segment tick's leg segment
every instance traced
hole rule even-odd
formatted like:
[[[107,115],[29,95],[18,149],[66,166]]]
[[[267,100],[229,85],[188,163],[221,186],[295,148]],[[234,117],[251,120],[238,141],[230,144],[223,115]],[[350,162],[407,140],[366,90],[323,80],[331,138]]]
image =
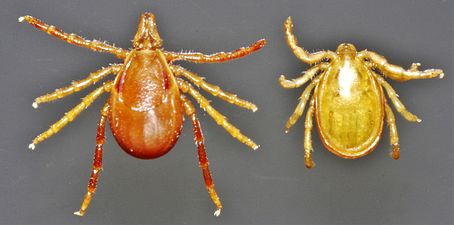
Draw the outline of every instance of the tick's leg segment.
[[[189,61],[197,63],[210,63],[223,62],[239,58],[245,56],[254,52],[262,48],[266,43],[266,39],[262,39],[249,46],[240,48],[232,52],[222,52],[216,53],[209,55],[204,54],[195,52],[191,53],[180,53],[165,51],[164,54],[169,61],[177,61],[182,60]]]
[[[284,75],[279,76],[279,81],[282,87],[287,88],[297,88],[303,85],[308,81],[325,69],[327,68],[329,64],[327,63],[321,63],[311,68],[304,73],[304,75],[292,80],[287,80]]]
[[[336,54],[330,51],[321,51],[314,53],[308,53],[306,50],[299,46],[297,40],[292,31],[293,25],[291,17],[288,17],[284,24],[285,34],[287,43],[297,58],[304,62],[309,64],[313,64],[321,61],[327,58],[333,60],[336,56]]]
[[[90,203],[93,196],[96,190],[99,173],[101,172],[102,168],[102,162],[103,146],[105,139],[105,126],[108,115],[110,108],[109,104],[107,102],[101,111],[101,117],[98,123],[97,133],[96,140],[96,146],[94,156],[94,160],[92,168],[91,176],[87,188],[87,192],[85,196],[80,209],[76,212],[74,214],[79,216],[83,216]]]
[[[306,88],[303,92],[300,98],[300,100],[298,104],[295,109],[295,110],[286,123],[285,128],[285,132],[288,133],[289,129],[294,125],[301,116],[303,113],[306,103],[310,96],[312,91],[314,88],[318,83],[320,79],[320,77],[318,77],[312,81]]]
[[[368,51],[362,51],[357,56],[363,59],[371,61],[373,66],[377,67],[385,76],[395,80],[401,81],[405,81],[415,79],[423,79],[432,78],[436,77],[443,78],[444,74],[442,70],[438,69],[430,69],[422,71],[418,71],[417,68],[419,64],[414,63],[409,70],[405,70],[405,69],[399,66],[388,63],[386,59],[382,56],[374,52]]]
[[[182,76],[186,78],[198,87],[199,87],[215,96],[220,98],[232,104],[251,110],[255,112],[258,108],[254,104],[245,100],[241,99],[236,95],[224,91],[218,86],[213,85],[208,83],[204,81],[205,80],[198,75],[188,71],[180,66],[173,65],[169,68],[171,68],[173,73],[177,76]]]
[[[390,107],[386,102],[385,107],[386,116],[390,131],[390,142],[392,146],[392,155],[391,153],[392,158],[396,160],[399,159],[400,155],[400,149],[398,141],[399,141],[396,123],[395,122],[395,118],[391,108]]]
[[[69,34],[54,26],[46,24],[39,20],[31,16],[27,16],[19,17],[19,22],[25,21],[37,28],[53,36],[72,44],[83,47],[88,48],[94,51],[104,52],[113,54],[117,57],[122,59],[125,58],[129,51],[123,49],[106,44],[106,43],[95,40],[91,41],[83,38],[75,34]]]
[[[78,105],[65,114],[65,116],[55,123],[51,125],[49,129],[37,136],[29,146],[30,149],[34,150],[35,146],[39,143],[50,137],[56,133],[73,120],[84,110],[97,98],[103,93],[111,91],[112,84],[111,80],[110,82],[104,83],[102,87],[100,87],[86,96]]]
[[[396,109],[403,117],[409,121],[414,122],[421,122],[421,119],[420,119],[415,115],[408,111],[403,104],[399,99],[398,96],[395,91],[391,86],[390,84],[386,82],[383,78],[376,74],[376,78],[382,86],[383,86]]]
[[[75,92],[82,90],[91,85],[102,79],[108,75],[118,73],[122,65],[118,64],[115,64],[97,71],[90,74],[87,78],[77,81],[72,82],[72,84],[66,87],[58,89],[53,92],[39,97],[34,100],[33,104],[33,108],[37,108],[39,104],[51,101],[65,97]]]
[[[314,110],[315,100],[316,99],[312,98],[310,105],[306,114],[305,127],[304,139],[305,159],[305,163],[306,167],[310,169],[311,168],[315,165],[313,162],[312,157],[311,155],[313,151],[311,135],[313,125],[313,121],[312,121]]]
[[[202,170],[205,183],[205,185],[212,200],[216,207],[215,216],[219,216],[222,208],[222,205],[218,196],[215,190],[214,183],[212,179],[210,170],[209,169],[209,163],[206,154],[204,143],[204,139],[202,131],[200,125],[200,123],[197,117],[194,106],[192,104],[187,98],[182,95],[183,105],[184,103],[185,112],[191,120],[193,126],[194,136],[194,140],[196,144],[198,149],[199,165]]]
[[[181,79],[177,78],[177,80],[179,87],[182,92],[190,94],[198,103],[202,109],[206,111],[216,122],[216,123],[222,127],[234,137],[242,143],[250,147],[255,150],[259,147],[256,143],[246,136],[241,133],[240,130],[228,122],[225,116],[224,116],[212,107],[207,99],[204,97],[195,89],[190,84],[185,81]]]

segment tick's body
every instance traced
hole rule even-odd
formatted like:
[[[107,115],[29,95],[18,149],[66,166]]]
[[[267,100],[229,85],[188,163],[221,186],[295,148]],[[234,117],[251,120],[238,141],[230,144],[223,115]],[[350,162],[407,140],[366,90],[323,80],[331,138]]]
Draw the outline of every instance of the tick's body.
[[[315,92],[319,93],[315,97],[315,112],[317,124],[322,142],[328,149],[340,157],[349,158],[356,158],[366,154],[375,148],[382,132],[384,113],[384,99],[381,88],[365,66],[351,57],[346,56],[332,61],[333,66],[326,70],[326,74],[322,77],[318,86]]]
[[[400,101],[391,86],[383,79],[382,75],[401,81],[438,77],[443,77],[443,72],[439,70],[433,70],[417,71],[418,64],[413,64],[409,71],[388,63],[385,58],[373,52],[367,51],[357,52],[355,47],[351,44],[343,44],[339,45],[336,52],[323,51],[310,54],[297,45],[297,41],[292,32],[292,22],[290,16],[284,25],[288,44],[298,58],[304,62],[313,65],[303,76],[292,80],[286,80],[283,75],[279,78],[280,84],[285,88],[298,88],[308,81],[313,79],[303,92],[299,103],[285,126],[287,131],[293,126],[303,113],[306,103],[310,98],[310,104],[306,114],[304,143],[305,153],[305,162],[308,169],[314,165],[311,157],[312,149],[311,133],[313,124],[312,118],[315,114],[319,135],[324,146],[339,157],[353,159],[364,156],[371,152],[378,144],[383,130],[385,117],[389,125],[390,131],[390,140],[393,147],[392,158],[399,159],[399,148],[397,130],[393,113],[385,98],[382,87],[384,88],[395,107],[408,121],[421,122],[418,118],[407,110]]]
[[[45,24],[30,16],[20,17],[19,22],[26,21],[49,34],[73,44],[99,51],[111,53],[124,60],[123,64],[114,64],[91,74],[90,76],[67,87],[59,89],[52,93],[36,98],[33,104],[35,108],[41,103],[47,102],[64,97],[85,88],[106,77],[110,74],[115,74],[115,80],[105,82],[102,86],[85,97],[82,102],[67,113],[64,117],[54,124],[46,131],[36,137],[29,147],[33,150],[36,145],[56,133],[75,118],[98,97],[105,92],[110,92],[110,97],[101,111],[101,117],[98,128],[93,168],[86,195],[79,211],[74,214],[80,215],[84,214],[95,191],[99,173],[102,168],[102,150],[105,133],[104,128],[108,119],[114,137],[125,152],[135,157],[143,159],[151,159],[159,157],[170,151],[177,141],[181,131],[185,113],[191,120],[194,131],[194,138],[198,149],[199,163],[203,173],[206,187],[217,209],[214,215],[219,216],[222,206],[214,187],[209,168],[204,146],[204,141],[199,122],[192,104],[183,93],[192,96],[199,104],[213,119],[236,139],[254,149],[258,148],[257,144],[241,133],[238,129],[228,122],[226,118],[212,107],[207,99],[200,94],[189,82],[214,95],[228,102],[253,111],[257,109],[255,105],[204,81],[201,77],[172,63],[179,60],[185,60],[200,63],[222,62],[242,57],[255,51],[264,46],[266,40],[260,40],[251,46],[227,53],[222,52],[210,55],[204,55],[200,53],[178,53],[166,51],[161,48],[162,42],[157,32],[154,16],[149,13],[144,13],[141,18],[138,30],[133,41],[133,49],[129,51],[96,41],[88,41],[74,34],[67,34],[55,27]]]
[[[146,159],[155,158],[163,155],[169,151],[175,144],[182,128],[184,111],[183,104],[180,98],[180,93],[177,84],[161,51],[157,50],[140,50],[138,51],[132,51],[125,61],[124,66],[120,71],[114,83],[114,87],[111,92],[110,102],[111,110],[109,117],[110,126],[114,136],[122,148],[128,153],[136,157]]]

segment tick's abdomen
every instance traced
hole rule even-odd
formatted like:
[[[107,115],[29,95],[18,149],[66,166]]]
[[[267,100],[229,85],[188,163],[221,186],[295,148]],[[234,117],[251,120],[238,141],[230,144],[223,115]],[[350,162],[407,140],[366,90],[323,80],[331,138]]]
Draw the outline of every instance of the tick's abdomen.
[[[347,56],[334,61],[332,66],[325,74],[318,87],[318,93],[316,97],[317,122],[319,129],[319,133],[323,143],[328,149],[337,155],[344,158],[356,158],[365,155],[374,149],[378,143],[382,131],[384,114],[382,90],[368,69],[362,64],[354,59]]]
[[[125,61],[124,66],[114,84],[111,97],[111,112],[109,120],[112,131],[115,138],[124,151],[135,157],[145,159],[150,159],[159,157],[167,153],[174,145],[178,139],[183,123],[183,109],[179,91],[173,76],[161,52],[159,51],[144,50],[142,51],[132,51],[130,55]]]

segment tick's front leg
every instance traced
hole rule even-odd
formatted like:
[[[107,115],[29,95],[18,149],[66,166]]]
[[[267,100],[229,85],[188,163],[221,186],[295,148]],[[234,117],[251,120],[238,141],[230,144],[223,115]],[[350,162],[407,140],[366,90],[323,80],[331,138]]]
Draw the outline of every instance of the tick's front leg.
[[[285,125],[285,133],[288,133],[290,128],[296,123],[303,113],[304,109],[313,89],[318,83],[320,79],[319,78],[321,77],[318,77],[315,79],[306,87],[301,96],[298,104],[295,109],[293,113],[288,120]]]
[[[221,52],[208,55],[201,53],[194,52],[188,53],[180,53],[165,51],[164,54],[167,60],[172,61],[177,61],[182,60],[189,61],[197,63],[212,63],[223,62],[239,58],[245,56],[254,52],[262,48],[266,43],[266,39],[262,39],[247,47],[243,47],[236,50],[232,52]]]
[[[87,188],[87,192],[82,203],[80,210],[74,213],[75,215],[82,216],[84,215],[87,209],[96,190],[98,178],[99,174],[102,169],[102,162],[103,146],[105,139],[105,126],[110,108],[109,104],[107,102],[101,111],[101,117],[98,123],[97,133],[96,140],[96,146],[94,155],[94,159],[91,176]]]
[[[75,34],[69,34],[54,26],[46,24],[39,20],[31,16],[27,15],[17,19],[21,22],[25,21],[37,28],[55,37],[72,44],[82,47],[88,48],[94,51],[106,52],[113,54],[119,58],[124,59],[128,53],[128,51],[96,40],[91,41],[83,38]]]
[[[35,108],[37,108],[39,104],[51,101],[58,99],[63,98],[73,93],[84,89],[100,80],[109,75],[113,73],[117,73],[121,68],[122,64],[114,64],[110,66],[97,71],[90,74],[87,78],[77,81],[72,82],[72,84],[66,87],[58,89],[53,92],[36,98],[32,105]]]
[[[196,144],[198,149],[199,165],[202,170],[205,183],[205,185],[211,198],[217,209],[214,213],[215,216],[219,216],[222,208],[222,205],[218,196],[215,190],[214,183],[212,179],[210,170],[209,169],[209,163],[206,154],[204,143],[204,139],[200,124],[196,114],[195,109],[191,102],[187,98],[182,95],[181,97],[183,101],[185,112],[191,120],[193,126],[194,136],[194,140]]]
[[[240,130],[230,123],[228,121],[226,117],[213,108],[207,99],[203,96],[187,82],[177,77],[177,80],[179,87],[182,92],[187,93],[193,97],[197,101],[201,108],[205,111],[214,119],[217,124],[225,129],[231,136],[235,138],[242,143],[248,146],[254,150],[256,150],[260,147],[255,142],[243,134],[242,134]]]
[[[293,33],[293,27],[292,18],[288,17],[284,24],[284,27],[286,39],[287,43],[293,52],[297,57],[299,59],[304,62],[309,64],[313,64],[321,61],[327,58],[333,60],[336,56],[336,54],[330,51],[321,51],[313,53],[309,53],[303,48],[299,46],[296,38]]]
[[[423,79],[439,77],[439,78],[443,78],[444,74],[442,70],[438,69],[429,69],[422,71],[417,70],[419,64],[413,63],[410,69],[406,70],[399,66],[388,63],[386,59],[382,56],[374,52],[368,51],[363,51],[358,53],[358,57],[364,60],[369,60],[373,63],[368,65],[377,67],[384,75],[392,79],[400,81],[405,81],[415,79]]]
[[[187,70],[180,66],[173,65],[169,67],[176,76],[183,76],[197,86],[208,92],[214,96],[218,97],[232,104],[251,110],[255,112],[257,110],[257,106],[250,102],[240,98],[237,95],[223,91],[220,87],[208,83],[201,77]]]
[[[415,115],[407,110],[405,106],[403,104],[399,99],[397,94],[390,84],[383,79],[383,78],[378,75],[375,76],[378,81],[384,88],[396,109],[403,117],[409,121],[414,122],[421,122],[421,119],[420,119]]]
[[[279,76],[279,81],[282,87],[287,88],[297,88],[303,85],[308,81],[325,69],[327,68],[329,64],[327,63],[322,63],[310,68],[310,69],[306,71],[303,75],[295,79],[289,80],[286,79],[284,75]]]
[[[98,98],[102,93],[106,92],[110,92],[112,85],[112,81],[103,84],[103,86],[98,88],[83,98],[82,102],[80,103],[68,112],[61,119],[50,126],[50,128],[36,137],[29,146],[30,150],[34,150],[37,144],[45,140],[58,132],[69,123],[73,121],[76,117],[90,105],[92,104],[94,100]]]

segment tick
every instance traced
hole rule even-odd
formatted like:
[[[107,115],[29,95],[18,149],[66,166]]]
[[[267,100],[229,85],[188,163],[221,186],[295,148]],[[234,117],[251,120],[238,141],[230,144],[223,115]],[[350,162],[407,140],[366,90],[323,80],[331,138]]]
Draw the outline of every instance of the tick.
[[[198,149],[199,165],[202,171],[206,187],[210,196],[216,207],[215,216],[220,214],[222,206],[214,187],[205,150],[203,134],[193,105],[187,96],[191,96],[215,121],[236,139],[255,150],[259,147],[256,143],[242,133],[234,126],[227,121],[226,117],[213,108],[208,101],[193,85],[205,91],[230,103],[254,111],[258,110],[254,104],[222,90],[218,87],[208,83],[200,76],[172,63],[183,60],[199,63],[209,63],[224,62],[245,56],[260,49],[265,45],[266,41],[262,39],[247,47],[238,49],[232,52],[221,52],[209,55],[194,52],[182,53],[167,51],[162,48],[162,41],[158,33],[154,15],[150,13],[144,13],[140,18],[138,29],[132,42],[134,46],[130,51],[110,45],[104,42],[87,40],[75,34],[68,34],[52,25],[48,25],[33,17],[29,16],[20,17],[19,22],[25,21],[45,32],[69,43],[96,51],[113,54],[124,61],[120,64],[114,64],[90,74],[87,78],[77,81],[66,87],[58,89],[54,92],[36,98],[32,105],[35,109],[39,104],[62,98],[86,88],[109,76],[114,75],[113,79],[105,82],[98,88],[83,98],[82,102],[66,113],[64,117],[52,125],[49,129],[37,136],[28,147],[33,150],[37,144],[52,136],[74,119],[103,93],[108,92],[110,96],[101,110],[101,117],[98,124],[93,166],[86,194],[79,211],[74,214],[83,216],[95,192],[99,173],[102,168],[102,158],[105,135],[105,125],[108,120],[111,130],[117,142],[125,152],[134,157],[141,159],[152,159],[162,156],[172,149],[179,137],[183,124],[185,114],[191,120],[194,133],[194,139]]]
[[[306,114],[304,139],[305,159],[305,165],[309,168],[315,166],[311,157],[312,149],[311,131],[313,126],[313,116],[315,115],[319,135],[324,146],[337,156],[348,159],[355,159],[366,155],[373,151],[379,142],[383,129],[385,117],[389,126],[390,132],[390,140],[392,147],[392,158],[397,160],[400,156],[397,130],[394,115],[384,95],[384,89],[395,108],[406,120],[413,122],[421,122],[419,118],[407,110],[390,84],[385,81],[384,77],[400,81],[431,78],[444,76],[443,71],[438,69],[431,69],[422,71],[418,70],[419,63],[413,63],[410,69],[406,70],[401,67],[388,63],[384,57],[373,52],[365,50],[357,52],[353,44],[343,43],[338,46],[336,52],[328,51],[321,51],[310,54],[297,44],[297,40],[292,32],[292,20],[289,16],[284,24],[285,35],[287,43],[298,59],[312,66],[300,77],[288,81],[283,74],[279,78],[280,85],[285,88],[297,88],[310,81],[301,96],[295,110],[288,120],[285,126],[286,133],[293,126],[302,115],[307,102],[309,101],[309,107]]]

